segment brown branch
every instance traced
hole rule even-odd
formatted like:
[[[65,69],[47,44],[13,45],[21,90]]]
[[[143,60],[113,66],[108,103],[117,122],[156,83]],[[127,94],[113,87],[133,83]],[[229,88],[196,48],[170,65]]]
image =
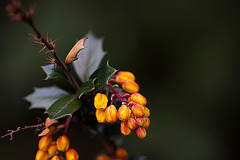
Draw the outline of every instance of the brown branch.
[[[9,133],[6,134],[0,137],[3,138],[8,136],[12,137],[10,139],[11,141],[13,139],[13,135],[14,133],[26,130],[31,129],[37,128],[41,128],[44,127],[44,123],[40,123],[40,124],[30,126],[26,126],[22,128],[20,127],[19,127],[15,130],[8,130]]]

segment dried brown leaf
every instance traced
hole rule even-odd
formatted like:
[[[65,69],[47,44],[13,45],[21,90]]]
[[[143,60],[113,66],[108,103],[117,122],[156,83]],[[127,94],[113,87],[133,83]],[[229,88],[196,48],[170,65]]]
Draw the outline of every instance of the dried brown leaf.
[[[57,120],[51,120],[48,116],[45,121],[45,127],[47,128],[52,125],[55,124],[59,123],[58,122]]]
[[[89,38],[90,37],[85,37],[87,38],[83,38],[78,41],[73,47],[68,54],[65,60],[65,64],[69,65],[71,63],[76,60],[77,60],[77,55],[79,52],[80,51],[85,48],[84,43],[85,40]]]

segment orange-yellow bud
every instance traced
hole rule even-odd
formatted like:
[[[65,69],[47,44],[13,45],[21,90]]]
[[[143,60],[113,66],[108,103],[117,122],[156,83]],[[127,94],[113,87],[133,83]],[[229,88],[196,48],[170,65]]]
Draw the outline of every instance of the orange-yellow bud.
[[[118,116],[121,121],[126,121],[130,118],[131,114],[131,110],[125,105],[123,105],[119,108],[118,112]]]
[[[103,123],[106,122],[105,114],[105,110],[101,109],[97,109],[95,115],[97,119],[97,120],[99,123]]]
[[[150,119],[146,117],[143,117],[143,126],[144,128],[148,128],[150,124]]]
[[[105,94],[97,93],[95,97],[94,98],[94,105],[96,109],[105,109],[107,107],[108,99],[106,95]]]
[[[132,107],[132,112],[138,117],[143,117],[144,113],[144,106],[142,104],[136,103],[138,104],[134,104]]]
[[[136,121],[134,118],[129,118],[128,122],[127,120],[127,125],[129,129],[134,130],[137,128]]]
[[[144,109],[144,117],[149,117],[150,115],[150,111],[146,106]]]
[[[102,154],[98,156],[97,156],[96,160],[111,160],[109,156],[106,154]]]
[[[127,151],[126,150],[122,148],[118,148],[115,153],[116,157],[117,157],[121,159],[127,159],[128,155]]]
[[[115,106],[113,105],[111,105],[105,109],[105,117],[107,122],[112,123],[116,121],[118,117],[118,112]]]
[[[137,136],[141,139],[145,138],[147,134],[146,130],[144,129],[146,128],[141,127],[137,129],[136,132]]]
[[[122,82],[124,82],[126,80],[130,80],[135,81],[135,77],[133,73],[128,71],[119,71],[116,77],[116,80]]]
[[[65,154],[66,156],[66,160],[78,160],[79,158],[79,156],[76,150],[71,148],[67,150]]]
[[[139,90],[140,89],[138,84],[134,81],[130,80],[128,80],[124,81],[124,83],[122,85],[123,90],[129,93],[137,93]]]
[[[139,103],[145,106],[147,103],[146,98],[139,93],[135,93],[131,94],[131,95],[128,99],[129,102],[133,102],[134,104]]]
[[[56,154],[55,156],[50,159],[52,160],[61,160]]]
[[[55,155],[57,152],[57,146],[55,142],[53,143],[52,143],[48,150],[48,154],[51,155]]]
[[[48,154],[48,153],[43,151],[39,149],[36,154],[35,159],[36,160],[48,160],[49,155]]]
[[[136,125],[142,127],[144,124],[143,118],[136,118]]]
[[[63,136],[58,137],[57,142],[56,140],[57,148],[58,150],[62,152],[64,152],[68,150],[69,148],[69,138],[68,140],[67,136],[63,135]]]
[[[120,130],[123,135],[130,135],[131,133],[131,129],[128,128],[127,123],[128,122],[122,122],[121,121]]]
[[[39,144],[38,145],[39,149],[45,152],[46,152],[51,145],[52,143],[52,137],[50,136],[46,136],[42,137],[39,141]]]

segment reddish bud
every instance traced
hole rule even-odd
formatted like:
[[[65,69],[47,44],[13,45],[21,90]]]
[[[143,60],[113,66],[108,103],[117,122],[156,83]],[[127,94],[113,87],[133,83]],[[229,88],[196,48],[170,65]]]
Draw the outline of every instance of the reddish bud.
[[[127,159],[128,155],[127,151],[126,150],[122,148],[118,148],[115,153],[116,157],[117,157],[121,159]]]
[[[46,152],[51,145],[52,143],[52,137],[50,136],[46,136],[42,137],[39,141],[39,144],[38,145],[39,149],[45,152],[45,150]]]
[[[150,119],[146,117],[143,117],[143,126],[144,128],[148,128],[150,124]]]
[[[105,94],[97,93],[95,97],[94,98],[94,105],[96,109],[105,109],[107,107],[108,99],[106,95]]]
[[[55,155],[57,152],[57,146],[55,142],[53,142],[49,148],[48,150],[48,154],[51,155]]]
[[[106,154],[102,154],[98,156],[97,156],[96,160],[111,160],[109,156]]]
[[[124,81],[124,83],[122,85],[123,90],[129,93],[137,93],[139,90],[140,89],[138,84],[134,81],[130,80],[128,80]]]
[[[107,122],[112,123],[116,121],[118,117],[118,112],[115,106],[113,105],[111,105],[105,109],[105,117]]]
[[[124,82],[126,80],[130,80],[135,81],[135,77],[133,73],[128,71],[119,71],[116,77],[116,80],[120,82]]]
[[[118,112],[118,116],[121,121],[126,121],[130,118],[131,114],[131,110],[125,105],[123,105],[119,108]]]
[[[62,152],[64,152],[68,150],[69,148],[69,138],[68,140],[67,136],[63,135],[63,136],[58,137],[57,142],[56,140],[57,148],[58,150]]]
[[[144,129],[146,128],[141,127],[137,129],[136,132],[137,136],[141,139],[145,138],[147,134],[146,130]]]
[[[35,159],[36,160],[48,160],[49,155],[48,154],[48,153],[43,151],[39,149],[36,154]]]
[[[144,109],[144,117],[149,117],[150,115],[150,111],[146,106]]]
[[[131,131],[132,130],[128,128],[127,123],[128,122],[121,122],[120,129],[121,133],[124,135],[130,135]]]
[[[134,118],[129,118],[128,122],[127,120],[127,125],[129,129],[134,130],[137,128],[136,121]]]
[[[145,106],[147,103],[146,98],[139,93],[133,93],[128,99],[129,102],[133,102],[134,104],[139,103]]]
[[[106,122],[105,114],[105,110],[101,109],[97,109],[95,115],[97,119],[97,120],[99,123],[103,123]]]
[[[65,154],[66,156],[66,160],[78,160],[79,158],[79,156],[76,150],[71,148],[67,150]]]
[[[143,105],[138,103],[139,104],[134,104],[132,107],[132,112],[138,117],[143,117],[144,113],[144,106]]]
[[[143,118],[136,118],[136,125],[142,127],[144,124]]]
[[[52,160],[61,160],[56,154],[55,156],[50,159]]]

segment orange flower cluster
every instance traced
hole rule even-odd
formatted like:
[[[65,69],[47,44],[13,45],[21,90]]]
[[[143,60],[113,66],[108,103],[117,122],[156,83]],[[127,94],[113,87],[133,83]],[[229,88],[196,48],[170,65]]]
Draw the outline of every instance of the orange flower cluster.
[[[78,160],[79,158],[78,154],[75,149],[69,148],[69,139],[67,138],[68,137],[64,135],[59,137],[58,138],[56,142],[53,142],[53,140],[51,136],[46,136],[42,137],[39,141],[38,147],[39,149],[36,154],[35,159],[36,160],[62,160],[65,158],[59,155],[63,155],[58,153],[64,153],[65,151],[65,156],[66,160]]]
[[[143,139],[147,136],[146,128],[148,128],[150,124],[149,115],[150,117],[150,110],[146,106],[147,103],[146,98],[139,93],[137,93],[139,90],[139,86],[135,81],[135,77],[133,73],[126,71],[121,71],[109,81],[109,87],[112,90],[113,94],[111,98],[111,103],[107,108],[108,102],[108,98],[105,94],[97,93],[94,98],[94,105],[96,109],[95,115],[98,122],[101,123],[107,122],[110,123],[116,122],[118,118],[122,121],[120,128],[122,135],[129,135],[133,129],[139,138]],[[122,85],[122,89],[128,93],[116,91],[115,86],[110,83],[110,82],[114,82]],[[117,109],[115,105],[113,105],[113,97],[117,97],[123,104]]]
[[[114,155],[102,154],[98,155],[96,159],[97,160],[126,160],[128,158],[128,154],[126,150],[122,148],[117,148],[117,150],[116,150]]]

